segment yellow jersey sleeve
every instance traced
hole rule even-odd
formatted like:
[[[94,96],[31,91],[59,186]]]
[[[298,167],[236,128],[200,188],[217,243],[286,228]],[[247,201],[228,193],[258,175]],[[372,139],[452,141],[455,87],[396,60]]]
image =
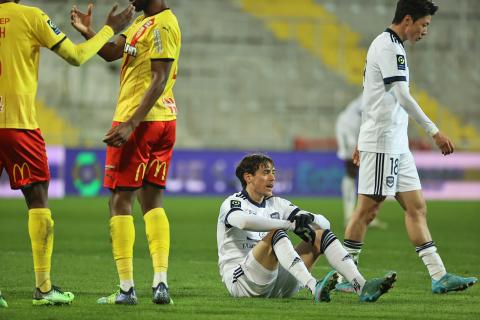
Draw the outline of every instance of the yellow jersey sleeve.
[[[41,9],[35,8],[36,13],[34,17],[35,35],[37,39],[40,46],[45,47],[51,49],[67,37],[64,34],[55,24]]]
[[[149,54],[151,59],[170,59],[175,60],[179,42],[178,42],[176,38],[175,31],[169,23],[168,24],[169,20],[162,23],[156,24],[150,33],[150,41],[151,45]]]

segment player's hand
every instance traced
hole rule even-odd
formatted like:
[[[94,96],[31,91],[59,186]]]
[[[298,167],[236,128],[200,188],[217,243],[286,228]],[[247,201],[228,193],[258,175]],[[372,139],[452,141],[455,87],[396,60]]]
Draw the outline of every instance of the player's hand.
[[[454,146],[451,140],[445,135],[439,131],[433,137],[434,141],[437,146],[441,151],[443,155],[447,155],[450,154],[454,152]]]
[[[314,231],[310,225],[314,220],[314,216],[312,214],[306,213],[300,213],[302,214],[297,214],[294,218],[295,227],[294,229],[294,233],[298,236],[304,241],[313,245],[315,241],[316,235],[315,231]]]
[[[106,134],[102,141],[109,146],[116,147],[120,147],[128,141],[134,129],[133,125],[129,122],[126,122],[118,124],[120,125],[111,128]]]
[[[135,12],[135,7],[131,4],[126,7],[123,11],[118,14],[115,15],[115,11],[117,10],[118,6],[119,5],[115,4],[109,14],[107,18],[106,25],[110,26],[113,30],[115,34],[118,33],[127,27],[130,23],[131,22]]]
[[[352,155],[352,160],[355,165],[358,166],[360,165],[360,154],[358,149],[356,146],[355,150]]]
[[[84,13],[78,10],[78,8],[74,5],[71,10],[71,25],[78,31],[83,35],[87,35],[91,33],[92,31],[91,27],[92,23],[93,11],[93,5],[91,2],[87,7],[87,13]]]

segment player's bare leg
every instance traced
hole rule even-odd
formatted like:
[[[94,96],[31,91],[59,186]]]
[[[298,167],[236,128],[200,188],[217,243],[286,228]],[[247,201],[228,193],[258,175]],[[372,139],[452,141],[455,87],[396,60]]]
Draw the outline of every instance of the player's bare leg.
[[[437,249],[432,239],[427,223],[427,213],[426,204],[421,190],[417,190],[407,192],[397,193],[396,198],[405,211],[405,222],[408,235],[410,240],[415,247],[417,252],[427,268],[432,280],[432,293],[445,293],[451,291],[457,291],[465,289],[477,282],[477,279],[473,277],[466,278],[452,274],[447,273],[442,260],[437,252]]]
[[[352,216],[347,225],[345,232],[345,239],[351,240],[363,243],[363,240],[365,236],[368,225],[374,220],[378,213],[382,202],[385,200],[385,196],[376,197],[360,194],[359,193],[358,198],[357,206]]]

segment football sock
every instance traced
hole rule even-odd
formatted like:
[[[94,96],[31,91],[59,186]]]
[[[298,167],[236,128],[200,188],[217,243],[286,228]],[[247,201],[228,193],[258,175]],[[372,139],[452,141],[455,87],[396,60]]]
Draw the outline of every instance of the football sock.
[[[354,210],[356,202],[357,196],[355,182],[354,178],[347,176],[343,176],[341,185],[344,215],[344,225],[346,226]]]
[[[135,238],[135,232],[133,220],[133,216],[129,215],[115,215],[110,220],[110,232],[112,243],[113,253],[120,281],[120,286],[123,291],[127,291],[134,286],[133,277],[133,249]]]
[[[28,228],[31,242],[36,286],[38,288],[43,292],[47,292],[51,290],[50,270],[51,270],[51,259],[53,247],[54,235],[54,222],[51,217],[51,211],[47,208],[36,208],[29,210]]]
[[[420,246],[416,247],[416,251],[419,255],[423,262],[427,268],[431,278],[435,280],[439,280],[446,274],[446,270],[440,256],[437,252],[437,249],[434,242],[430,241]]]
[[[281,230],[274,231],[272,238],[272,247],[279,262],[281,266],[291,274],[303,285],[309,288],[313,294],[315,291],[316,280],[308,270],[303,261],[295,250],[289,238],[285,231]]]
[[[170,241],[170,235],[169,222],[164,209],[162,208],[154,208],[146,213],[144,216],[147,238],[154,271],[154,277],[152,287],[156,287],[160,282],[164,282],[167,286],[167,275]]]
[[[347,252],[349,253],[356,265],[358,265],[359,261],[359,257],[362,249],[363,243],[363,242],[352,240],[345,239],[344,242],[344,246]]]
[[[350,283],[351,283],[356,293],[360,293],[366,281],[364,277],[360,273],[355,263],[347,251],[333,233],[328,229],[323,232],[321,240],[321,249],[330,265],[336,270]]]

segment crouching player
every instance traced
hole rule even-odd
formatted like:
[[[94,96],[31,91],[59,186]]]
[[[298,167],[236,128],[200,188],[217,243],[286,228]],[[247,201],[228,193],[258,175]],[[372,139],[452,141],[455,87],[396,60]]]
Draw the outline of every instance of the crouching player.
[[[265,155],[254,154],[244,157],[236,169],[236,175],[242,184],[243,190],[228,197],[221,205],[217,228],[217,238],[220,274],[227,289],[232,297],[247,297],[284,298],[293,296],[304,286],[311,291],[315,302],[330,302],[330,290],[335,288],[338,272],[351,283],[362,302],[374,302],[391,288],[396,279],[396,273],[390,272],[382,278],[367,280],[362,276],[351,258],[340,242],[330,230],[330,223],[325,217],[304,211],[288,201],[272,195],[275,179],[275,172],[273,160]],[[310,272],[319,255],[324,253],[329,263],[336,271],[330,272],[319,282]],[[290,229],[303,240],[295,249],[286,232]]]

